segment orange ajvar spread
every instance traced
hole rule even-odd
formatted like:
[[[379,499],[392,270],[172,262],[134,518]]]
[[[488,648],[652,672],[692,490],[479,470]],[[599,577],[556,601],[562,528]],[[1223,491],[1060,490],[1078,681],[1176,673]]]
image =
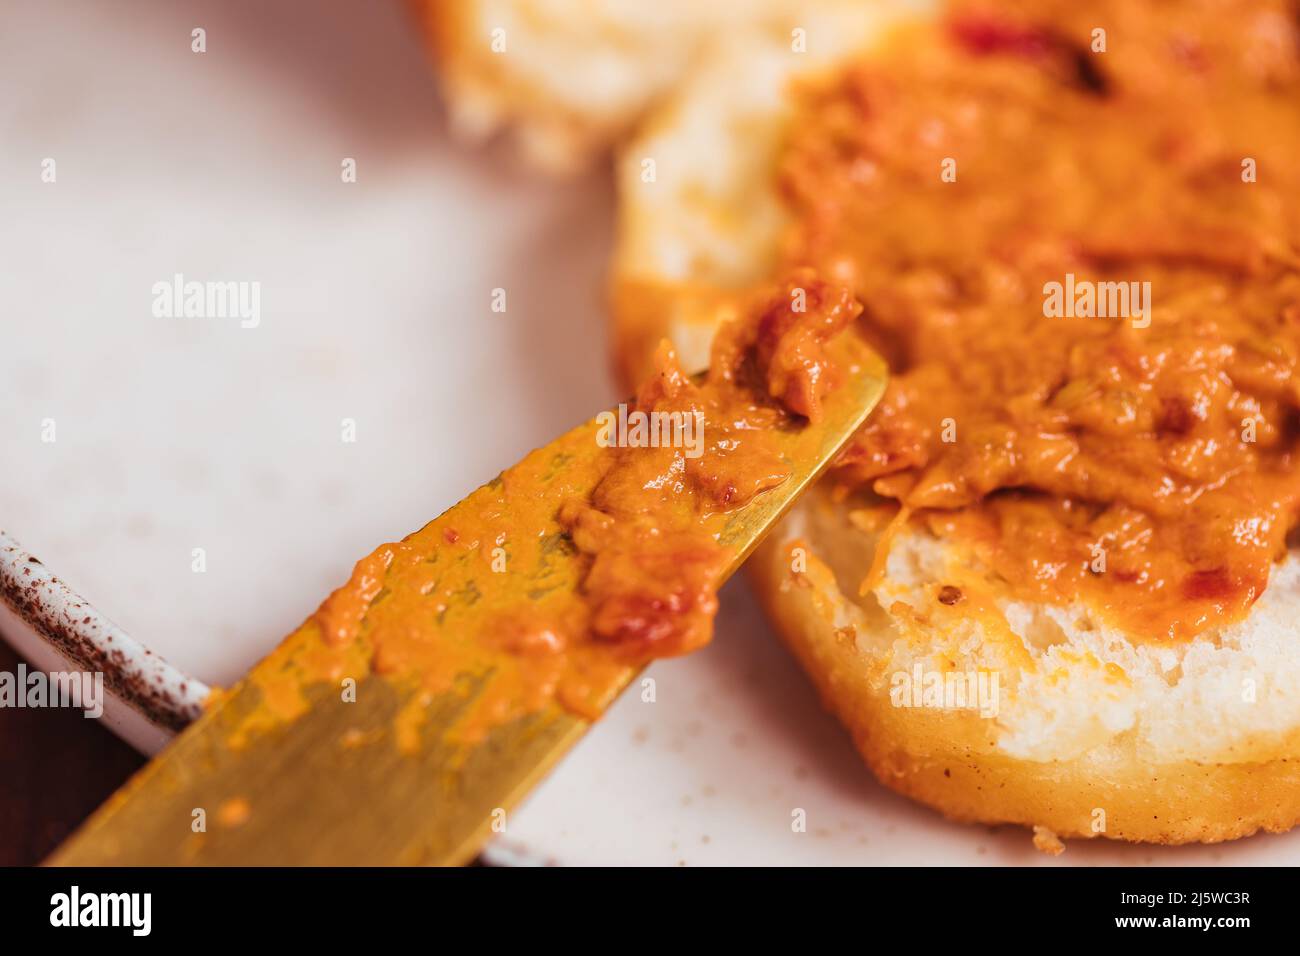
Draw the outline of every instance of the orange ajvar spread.
[[[860,324],[889,362],[893,374],[883,403],[838,462],[834,480],[902,503],[935,532],[964,543],[1020,598],[1062,602],[1079,599],[1139,639],[1176,642],[1241,618],[1260,595],[1297,519],[1300,322],[1300,17],[1293,2],[1045,2],[954,3],[936,25],[906,29],[878,56],[804,90],[778,175],[795,223],[780,258],[847,282],[866,307]],[[1101,317],[1098,303],[1048,312],[1048,289],[1068,280],[1075,290],[1106,282],[1150,283],[1148,314]]]
[[[827,285],[807,270],[796,274],[748,320],[727,323],[714,341],[708,377],[699,386],[680,368],[669,342],[662,343],[655,359],[655,371],[637,391],[634,408],[695,418],[703,427],[704,446],[697,458],[680,447],[615,447],[608,469],[589,498],[566,501],[558,516],[580,552],[592,558],[582,589],[592,613],[588,629],[593,639],[639,661],[696,650],[710,639],[718,584],[733,556],[718,544],[706,518],[728,513],[786,480],[790,471],[772,445],[772,433],[796,415],[815,423],[820,419],[822,402],[838,371],[824,349],[827,341],[845,329],[862,310],[846,289]],[[796,293],[803,298],[800,312],[793,309]]]
[[[384,545],[357,564],[351,578],[249,678],[261,690],[260,705],[231,738],[236,747],[251,733],[300,716],[309,709],[308,688],[378,674],[408,689],[394,731],[399,748],[415,748],[434,697],[461,688],[468,702],[454,726],[456,738],[474,743],[491,729],[554,704],[583,717],[597,717],[636,667],[655,658],[691,652],[710,639],[718,588],[739,557],[722,539],[726,524],[737,509],[786,481],[818,435],[803,424],[821,419],[824,401],[842,373],[833,358],[834,339],[858,317],[860,306],[845,289],[798,270],[723,328],[714,344],[710,370],[702,377],[687,376],[666,341],[657,353],[655,369],[622,414],[655,413],[693,428],[666,442],[606,432],[599,418],[532,454],[448,512],[398,543]]]

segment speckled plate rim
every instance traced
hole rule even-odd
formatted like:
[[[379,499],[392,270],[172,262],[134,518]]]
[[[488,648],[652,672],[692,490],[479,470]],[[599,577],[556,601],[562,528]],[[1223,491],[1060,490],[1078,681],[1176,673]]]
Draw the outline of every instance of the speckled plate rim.
[[[153,755],[200,713],[211,688],[167,662],[134,639],[53,574],[45,564],[0,529],[0,636],[32,665],[46,671],[77,669],[103,674],[106,691],[102,719],[113,732],[145,754]]]

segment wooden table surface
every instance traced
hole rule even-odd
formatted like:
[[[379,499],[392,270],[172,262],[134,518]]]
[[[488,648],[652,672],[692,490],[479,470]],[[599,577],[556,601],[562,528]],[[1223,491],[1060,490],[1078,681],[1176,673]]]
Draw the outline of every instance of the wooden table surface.
[[[0,707],[0,866],[36,865],[145,761],[97,720],[85,718],[79,710],[51,708],[21,709]],[[0,671],[15,672],[21,658],[7,645],[0,641]]]

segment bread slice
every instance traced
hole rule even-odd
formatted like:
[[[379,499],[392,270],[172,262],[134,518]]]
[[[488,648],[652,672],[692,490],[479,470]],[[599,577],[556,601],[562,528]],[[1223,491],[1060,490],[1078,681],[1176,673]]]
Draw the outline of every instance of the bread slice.
[[[507,130],[529,162],[551,172],[570,173],[584,168],[627,133],[648,109],[673,92],[683,78],[725,50],[770,44],[791,49],[814,49],[835,43],[845,24],[853,25],[870,16],[871,5],[852,0],[655,0],[408,0],[418,14],[434,55],[454,129],[473,140]]]
[[[1094,620],[1085,607],[1024,604],[1007,598],[974,559],[951,543],[914,529],[890,541],[885,575],[869,595],[856,595],[881,537],[861,516],[871,513],[814,493],[774,531],[748,565],[765,608],[881,782],[956,819],[1042,828],[1063,837],[1095,837],[1170,844],[1229,840],[1262,830],[1285,831],[1300,818],[1300,665],[1293,650],[1300,597],[1300,560],[1294,553],[1281,565],[1247,620],[1175,649],[1140,644]],[[916,706],[919,674],[952,676],[956,689],[944,707]],[[971,675],[1001,675],[995,694],[975,689]],[[961,603],[945,604],[946,588],[961,591]],[[979,604],[999,606],[1004,614],[980,614]]]
[[[1245,620],[1177,646],[1140,641],[1099,621],[1084,607],[1027,603],[1015,597],[959,543],[917,527],[889,528],[871,497],[838,500],[825,487],[812,494],[775,530],[748,565],[760,600],[881,782],[958,820],[1033,826],[1040,848],[1059,850],[1055,835],[1164,843],[1213,842],[1292,827],[1300,818],[1300,657],[1295,652],[1300,594],[1300,554],[1293,549]],[[791,58],[772,45],[737,49],[698,68],[651,116],[638,136],[621,150],[619,162],[620,226],[612,278],[616,365],[625,382],[642,373],[653,342],[666,334],[687,361],[704,362],[713,328],[730,307],[731,292],[768,273],[782,237],[783,215],[773,167],[791,115],[790,83],[853,52],[900,41],[884,14],[839,35],[821,60]],[[926,706],[926,690],[953,695],[966,691],[971,706]],[[649,182],[642,173],[651,158],[660,174]]]

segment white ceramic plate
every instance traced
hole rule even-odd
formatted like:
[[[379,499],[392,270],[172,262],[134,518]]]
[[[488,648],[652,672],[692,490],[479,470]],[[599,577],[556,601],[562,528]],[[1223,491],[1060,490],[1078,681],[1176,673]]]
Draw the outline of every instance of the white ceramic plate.
[[[354,558],[417,527],[525,453],[611,401],[600,284],[611,237],[612,199],[605,176],[562,185],[526,178],[500,156],[447,144],[426,59],[400,5],[350,0],[6,3],[0,54],[0,294],[4,312],[0,367],[0,526],[17,539],[0,582],[20,579],[28,548],[96,608],[96,635],[131,635],[144,646],[126,660],[169,689],[182,713],[206,683],[231,683],[348,576]],[[1074,847],[1055,861],[1034,852],[1024,831],[956,827],[876,786],[737,582],[727,588],[715,645],[698,656],[655,666],[656,703],[628,695],[512,820],[490,854],[497,861],[676,864],[789,863],[1293,863],[1300,859],[1300,836],[1256,838],[1217,848]],[[152,286],[179,272],[192,279],[260,281],[262,323],[154,318]],[[52,662],[48,632],[9,613],[0,629],[40,664]],[[146,749],[165,737],[118,702],[117,729]],[[76,596],[47,581],[59,609],[83,608]],[[206,29],[208,53],[190,52],[191,29]],[[340,182],[343,158],[357,159],[358,183]],[[507,289],[507,313],[490,311],[492,289]],[[791,832],[793,810],[807,812],[807,833]],[[41,182],[43,159],[55,159],[56,183]],[[356,443],[341,441],[344,418],[356,420]],[[55,421],[55,442],[41,441],[45,420]],[[194,572],[194,549],[202,548],[206,571]]]

